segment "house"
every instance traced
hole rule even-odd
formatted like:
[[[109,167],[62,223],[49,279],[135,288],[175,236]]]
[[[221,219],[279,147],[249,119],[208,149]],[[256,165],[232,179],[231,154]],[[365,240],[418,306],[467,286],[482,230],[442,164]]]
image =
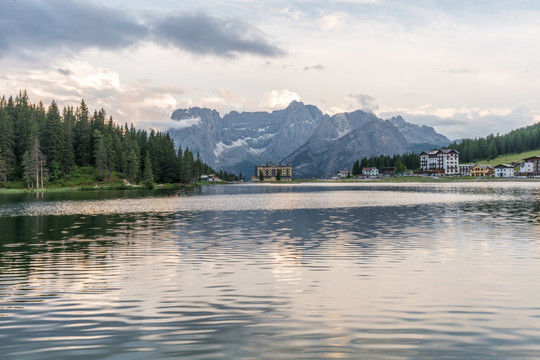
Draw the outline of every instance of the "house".
[[[374,177],[379,176],[379,170],[375,167],[366,167],[362,169],[362,174],[365,176],[370,177]]]
[[[381,170],[381,175],[384,176],[396,176],[396,168],[394,167],[383,167]]]
[[[514,168],[515,167],[510,164],[502,164],[495,166],[495,177],[513,177],[514,175]]]
[[[338,171],[336,177],[338,179],[345,178],[350,176],[350,172],[347,170],[340,170],[342,171]]]
[[[421,168],[424,172],[445,174],[448,175],[455,175],[459,174],[459,151],[452,149],[441,149],[428,152],[425,151],[420,154],[420,164]]]
[[[252,181],[278,181],[278,177],[280,181],[292,181],[293,171],[293,166],[289,164],[284,165],[280,164],[278,165],[271,163],[268,164],[256,166],[255,171],[255,176],[252,177]]]
[[[201,175],[200,178],[201,181],[221,181],[219,177],[215,174],[210,174],[208,175]]]
[[[470,176],[475,177],[484,177],[493,176],[494,172],[494,168],[490,165],[489,165],[478,164],[474,165],[470,172]]]
[[[470,176],[471,169],[476,165],[470,164],[466,164],[468,165],[459,165],[459,174],[462,176]]]
[[[533,156],[522,160],[524,161],[520,164],[520,173],[523,173],[529,175],[540,175],[540,156]]]

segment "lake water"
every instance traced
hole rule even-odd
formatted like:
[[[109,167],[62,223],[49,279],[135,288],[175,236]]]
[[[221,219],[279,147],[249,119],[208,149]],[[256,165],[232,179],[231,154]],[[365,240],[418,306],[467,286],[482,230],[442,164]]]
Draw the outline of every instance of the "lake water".
[[[165,191],[122,191],[0,195],[0,355],[2,359],[313,359],[540,359],[540,182],[475,183],[434,184],[349,184],[243,185],[207,186],[188,194]]]

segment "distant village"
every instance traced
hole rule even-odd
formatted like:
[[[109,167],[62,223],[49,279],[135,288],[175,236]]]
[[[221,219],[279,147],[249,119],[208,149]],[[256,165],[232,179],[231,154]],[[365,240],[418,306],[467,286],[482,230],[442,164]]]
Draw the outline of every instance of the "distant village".
[[[534,156],[523,159],[520,163],[516,162],[508,164],[499,164],[495,166],[484,164],[459,164],[459,151],[452,149],[441,149],[428,152],[421,152],[420,157],[421,169],[419,173],[427,174],[478,177],[501,177],[505,178],[516,177],[531,177],[540,175],[540,156]]]
[[[440,149],[427,152],[426,150],[420,154],[420,169],[403,173],[398,173],[395,167],[386,167],[381,169],[374,167],[364,167],[361,171],[361,175],[352,176],[350,170],[338,170],[335,174],[331,176],[332,181],[346,178],[365,179],[373,179],[383,177],[412,176],[440,176],[473,177],[481,178],[486,177],[511,178],[516,177],[527,177],[540,176],[540,156],[534,156],[523,159],[521,163],[499,164],[495,166],[484,164],[460,164],[459,159],[459,151],[452,149]],[[256,174],[250,179],[254,182],[275,181],[293,181],[293,166],[289,164],[270,164],[256,166]]]

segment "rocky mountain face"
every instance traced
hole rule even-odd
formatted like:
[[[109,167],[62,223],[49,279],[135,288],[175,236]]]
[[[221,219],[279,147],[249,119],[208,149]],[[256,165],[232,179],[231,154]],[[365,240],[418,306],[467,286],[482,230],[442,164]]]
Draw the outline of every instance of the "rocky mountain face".
[[[350,170],[354,161],[361,158],[389,154],[402,154],[410,151],[410,147],[403,134],[388,120],[384,121],[372,115],[374,119],[368,120],[358,127],[352,129],[336,139],[323,141],[319,138],[312,137],[309,141],[284,159],[283,162],[293,164],[295,177],[305,178],[335,175],[338,170]],[[338,114],[346,116],[350,114]]]
[[[195,152],[199,151],[202,159],[214,168],[243,173],[246,177],[253,175],[255,165],[269,162],[293,164],[295,177],[324,176],[333,174],[339,170],[350,169],[355,159],[384,154],[400,154],[414,150],[419,151],[449,144],[449,140],[429,127],[411,124],[399,117],[383,120],[370,113],[358,110],[354,112],[337,114],[331,117],[323,114],[317,107],[293,101],[286,109],[270,112],[231,112],[222,118],[215,110],[200,108],[180,109],[175,111],[171,118],[178,121],[178,126],[167,131],[176,143]]]
[[[452,142],[445,136],[436,132],[433,128],[425,125],[420,126],[406,122],[401,116],[396,116],[388,120],[399,129],[411,146],[411,150],[414,152],[419,152],[430,149],[434,146],[431,145],[446,146]]]

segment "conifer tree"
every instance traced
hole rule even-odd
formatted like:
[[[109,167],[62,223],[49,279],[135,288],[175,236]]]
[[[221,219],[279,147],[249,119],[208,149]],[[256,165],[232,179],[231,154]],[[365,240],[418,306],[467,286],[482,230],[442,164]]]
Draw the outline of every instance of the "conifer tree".
[[[84,100],[82,100],[80,105],[77,109],[75,115],[76,119],[73,131],[74,155],[77,165],[82,166],[87,166],[91,164],[92,160],[92,154],[91,133],[88,108]]]
[[[46,158],[42,152],[40,147],[39,140],[37,136],[35,136],[33,143],[29,151],[25,152],[23,159],[23,173],[24,177],[27,182],[29,188],[34,188],[34,185],[38,189],[44,187],[44,183],[47,179],[48,175],[47,171]]]
[[[63,166],[64,160],[64,140],[63,127],[58,107],[55,101],[53,100],[46,114],[45,123],[42,125],[40,137],[41,149],[48,161],[48,165],[54,162]]]
[[[193,173],[194,165],[193,153],[192,153],[187,146],[182,159],[182,183],[187,184],[193,182],[193,177],[194,177]]]
[[[5,178],[4,182],[13,175],[15,174],[15,167],[16,163],[15,152],[15,139],[12,119],[3,107],[4,101],[0,101],[0,157],[2,162],[2,166],[0,170],[0,178]]]
[[[134,150],[135,149],[131,149],[127,158],[127,167],[125,175],[130,182],[135,183],[139,177],[140,168],[139,165],[139,160]]]
[[[145,187],[152,188],[154,185],[154,177],[152,171],[152,167],[149,150],[147,151],[145,155],[144,166],[142,182]]]
[[[93,136],[97,143],[95,146],[94,157],[95,168],[98,172],[98,176],[103,179],[107,176],[108,170],[108,160],[107,151],[104,138],[101,134],[99,130],[95,130]]]

